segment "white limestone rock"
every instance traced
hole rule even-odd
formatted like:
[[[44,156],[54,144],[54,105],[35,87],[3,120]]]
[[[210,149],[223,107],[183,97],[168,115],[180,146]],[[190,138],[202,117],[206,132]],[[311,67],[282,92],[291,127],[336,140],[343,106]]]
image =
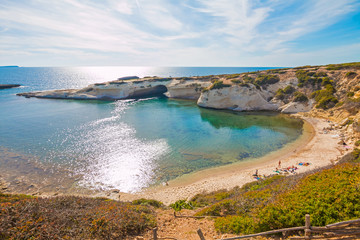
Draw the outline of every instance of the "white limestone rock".
[[[256,89],[255,86],[250,84],[249,87],[234,85],[230,87],[226,87],[219,89],[215,89],[203,92],[198,100],[197,104],[203,107],[221,109],[229,109],[237,111],[241,111],[268,110],[276,111],[279,107],[279,105],[268,101],[274,94],[268,91]]]

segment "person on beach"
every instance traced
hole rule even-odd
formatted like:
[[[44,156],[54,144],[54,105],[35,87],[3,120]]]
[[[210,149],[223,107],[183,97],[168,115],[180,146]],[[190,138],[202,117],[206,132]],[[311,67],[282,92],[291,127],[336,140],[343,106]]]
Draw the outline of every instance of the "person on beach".
[[[279,168],[281,168],[281,160],[279,160],[278,167]]]

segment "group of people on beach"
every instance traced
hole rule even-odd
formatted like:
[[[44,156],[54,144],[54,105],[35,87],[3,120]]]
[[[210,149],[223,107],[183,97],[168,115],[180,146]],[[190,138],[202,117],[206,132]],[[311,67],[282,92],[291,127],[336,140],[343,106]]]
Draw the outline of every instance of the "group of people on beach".
[[[282,168],[281,165],[281,161],[280,159],[278,166],[273,172],[276,174],[290,174],[288,173],[296,174],[296,170],[298,170],[298,167],[293,165],[288,167]],[[253,173],[253,177],[257,180],[263,179],[267,177],[268,176],[262,175],[261,176],[258,172],[258,170],[257,168],[254,175]],[[308,166],[312,163],[305,162],[301,162],[296,165],[303,166]]]

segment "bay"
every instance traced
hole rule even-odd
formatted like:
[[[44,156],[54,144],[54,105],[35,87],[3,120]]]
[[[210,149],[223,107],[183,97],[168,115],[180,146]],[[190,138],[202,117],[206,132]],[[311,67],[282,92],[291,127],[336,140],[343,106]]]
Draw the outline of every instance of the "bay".
[[[274,113],[239,113],[199,108],[194,101],[154,98],[138,100],[122,100],[114,102],[61,100],[26,98],[15,96],[19,92],[69,88],[81,88],[93,83],[114,80],[120,77],[134,75],[141,77],[148,76],[175,77],[229,74],[261,70],[270,68],[208,68],[200,67],[166,68],[144,67],[88,67],[66,68],[20,68],[0,68],[0,83],[18,83],[24,87],[0,90],[0,146],[25,155],[38,161],[63,168],[82,177],[76,184],[84,187],[103,190],[115,188],[125,192],[133,192],[149,186],[173,179],[184,174],[195,172],[201,169],[224,165],[259,157],[276,150],[297,139],[302,134],[302,121]]]

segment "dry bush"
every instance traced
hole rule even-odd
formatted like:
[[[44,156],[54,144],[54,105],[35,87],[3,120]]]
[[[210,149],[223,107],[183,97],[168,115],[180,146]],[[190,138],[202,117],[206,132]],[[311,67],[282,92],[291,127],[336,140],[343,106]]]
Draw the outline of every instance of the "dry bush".
[[[2,200],[6,199],[9,201],[0,201],[0,239],[116,239],[122,239],[128,236],[140,234],[147,229],[156,225],[154,213],[149,207],[139,206],[135,206],[129,203],[124,203],[101,198],[89,198],[72,196],[68,197],[42,198],[30,198],[8,197],[12,195],[0,194]]]

